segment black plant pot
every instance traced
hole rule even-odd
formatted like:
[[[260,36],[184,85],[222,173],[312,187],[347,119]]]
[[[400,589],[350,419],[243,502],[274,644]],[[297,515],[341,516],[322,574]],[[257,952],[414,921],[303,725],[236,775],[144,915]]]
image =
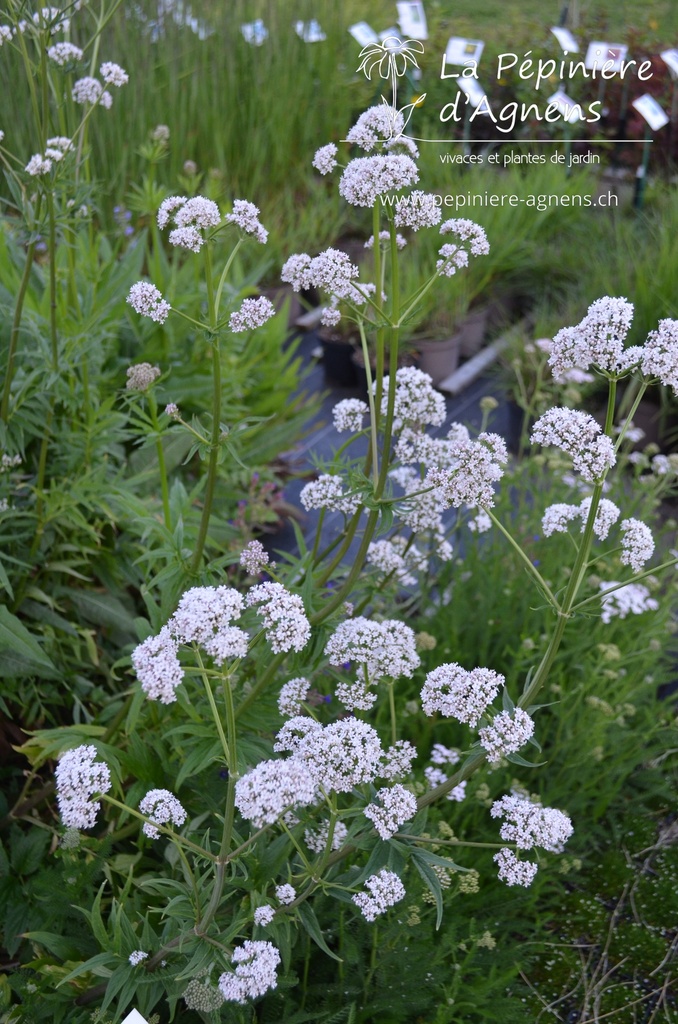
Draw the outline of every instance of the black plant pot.
[[[339,335],[320,334],[320,339],[323,351],[323,363],[326,377],[337,385],[344,387],[352,387],[356,385],[356,368],[351,358],[355,350],[352,343]]]

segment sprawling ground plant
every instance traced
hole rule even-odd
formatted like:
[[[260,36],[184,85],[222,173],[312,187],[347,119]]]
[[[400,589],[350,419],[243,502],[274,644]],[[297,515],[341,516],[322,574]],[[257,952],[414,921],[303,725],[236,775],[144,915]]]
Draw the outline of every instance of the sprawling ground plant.
[[[165,196],[154,215],[154,246],[131,248],[111,263],[110,302],[131,307],[133,323],[162,329],[160,352],[179,325],[200,348],[211,412],[187,416],[191,382],[181,373],[161,413],[162,368],[144,360],[126,368],[126,407],[110,457],[123,470],[130,437],[145,438],[144,490],[116,494],[107,507],[140,517],[147,545],[125,577],[127,618],[109,674],[118,698],[99,713],[90,705],[73,725],[36,731],[21,748],[32,764],[24,789],[6,817],[14,824],[3,868],[30,879],[49,850],[60,867],[63,892],[38,879],[32,894],[64,912],[36,912],[26,932],[20,899],[3,891],[12,955],[26,939],[34,954],[12,981],[19,1000],[7,1020],[120,1019],[127,1007],[196,1019],[254,1020],[259,1011],[290,1021],[325,1011],[310,1004],[312,945],[336,965],[349,1005],[347,1019],[375,1019],[370,987],[378,966],[380,933],[397,958],[402,928],[441,925],[446,901],[475,893],[482,875],[523,892],[552,872],[580,821],[542,799],[506,771],[535,769],[543,735],[554,736],[572,698],[558,666],[572,635],[659,613],[658,570],[676,565],[675,553],[655,558],[655,538],[643,517],[675,474],[672,463],[635,464],[643,494],[627,496],[624,479],[633,416],[650,382],[678,387],[678,321],[663,319],[642,346],[625,346],[634,309],[624,298],[598,299],[578,326],[559,331],[548,351],[553,374],[594,373],[609,389],[603,423],[577,408],[551,407],[532,425],[531,443],[559,453],[557,466],[540,453],[541,487],[510,465],[506,442],[495,432],[445,424],[445,404],[423,372],[397,366],[402,330],[424,297],[490,249],[484,230],[466,219],[443,220],[438,197],[419,188],[418,154],[399,111],[385,104],[365,111],[347,137],[362,152],[342,169],[338,191],[349,205],[372,216],[370,279],[340,250],[290,255],[280,276],[296,290],[316,288],[326,295],[325,323],[347,316],[358,326],[368,374],[367,400],[349,399],[335,406],[334,425],[347,439],[300,495],[306,511],[318,513],[316,535],[276,561],[242,524],[230,524],[229,542],[238,537],[238,558],[228,552],[218,511],[224,464],[248,471],[236,439],[250,424],[225,422],[223,355],[238,356],[239,339],[266,331],[275,309],[266,297],[242,296],[231,280],[242,245],[264,245],[267,233],[251,200],[237,198],[226,213],[207,195]],[[24,25],[17,9],[1,38],[21,51],[29,77],[39,64],[44,93],[33,95],[40,150],[15,167],[3,149],[28,234],[11,327],[2,409],[7,441],[2,464],[6,515],[29,486],[25,513],[33,560],[21,565],[13,610],[0,623],[30,663],[46,655],[19,618],[26,600],[51,607],[51,627],[65,629],[31,575],[40,552],[52,552],[47,480],[56,427],[74,397],[91,395],[90,370],[104,367],[61,341],[85,334],[77,237],[68,220],[86,175],[86,130],[127,74],[111,63],[65,87],[59,78],[84,58],[67,41],[50,39],[65,17],[46,10]],[[495,623],[482,622],[476,647],[442,643],[474,557],[477,570],[488,533],[505,544],[506,559],[540,611],[538,636],[529,643],[492,645]],[[49,385],[39,396],[19,353],[42,225],[49,239],[46,259]],[[408,232],[437,232],[439,259],[409,295],[400,286]],[[517,522],[511,487],[541,523],[540,543],[559,552],[547,571]],[[166,444],[207,464],[191,494],[170,478]],[[44,417],[35,477],[21,478],[22,437]],[[371,933],[360,981],[344,979],[344,964],[357,962],[350,938]],[[324,175],[335,172],[338,150],[332,143],[317,151],[313,165]],[[590,697],[626,723],[630,704],[614,707],[602,685]],[[52,133],[51,92],[62,98],[59,135]],[[472,927],[473,950],[490,948],[495,938]],[[86,472],[105,431],[90,429]],[[344,528],[328,536],[322,527],[337,512]],[[451,940],[444,948],[461,962],[461,945]],[[101,537],[82,515],[93,548]],[[117,581],[112,541],[108,577]],[[569,498],[544,504],[543,493]],[[101,296],[88,307],[94,323]]]

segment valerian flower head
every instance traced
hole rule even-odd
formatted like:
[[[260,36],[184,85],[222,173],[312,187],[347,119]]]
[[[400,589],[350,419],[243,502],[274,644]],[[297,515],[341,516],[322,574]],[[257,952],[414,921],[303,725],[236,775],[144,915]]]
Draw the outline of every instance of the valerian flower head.
[[[333,409],[333,421],[335,428],[338,432],[351,432],[356,433],[362,430],[364,417],[369,413],[367,404],[363,401],[359,399],[343,399],[336,404]]]
[[[342,174],[339,185],[339,191],[343,198],[352,205],[362,207],[372,207],[380,195],[414,185],[419,179],[417,167],[413,160],[405,155],[387,154],[354,159],[350,162]]]
[[[256,828],[275,823],[289,807],[307,806],[317,801],[317,784],[306,763],[297,756],[286,759],[263,761],[237,781],[235,789],[235,805],[244,819],[252,821]]]
[[[532,443],[557,446],[572,458],[574,468],[586,481],[593,482],[603,476],[615,463],[614,445],[593,417],[587,413],[566,408],[552,408],[542,415],[535,423],[531,436]]]
[[[610,373],[617,373],[623,365],[624,343],[632,322],[634,310],[633,305],[623,298],[604,297],[594,302],[589,308],[586,316],[577,326],[564,328],[555,335],[552,342],[549,363],[555,377],[560,377],[572,369],[587,370],[592,364]]]
[[[102,85],[98,80],[90,76],[87,76],[75,82],[72,90],[72,98],[74,102],[81,104],[88,104],[93,105],[98,104],[106,109],[110,108],[112,104],[112,96]]]
[[[310,690],[310,684],[308,680],[302,677],[297,677],[286,682],[281,689],[278,700],[278,707],[281,715],[291,717],[299,715],[302,709],[302,704],[306,699]]]
[[[404,676],[410,677],[420,664],[420,658],[416,650],[415,632],[402,622],[395,620],[375,622],[360,615],[339,624],[328,640],[325,648],[330,664],[338,666],[350,662],[365,666],[369,681],[375,681],[382,677],[397,678]]]
[[[255,925],[262,927],[265,927],[270,924],[275,916],[275,909],[269,905],[264,905],[255,909],[253,917]]]
[[[369,893],[357,893],[352,898],[353,902],[358,906],[366,920],[370,922],[374,921],[376,917],[384,913],[390,907],[402,900],[406,894],[403,884],[398,875],[384,868],[376,874],[366,879],[365,886]]]
[[[500,674],[488,668],[476,668],[469,672],[456,663],[448,663],[439,666],[428,674],[421,692],[422,708],[427,715],[432,715],[439,711],[444,717],[452,717],[465,724],[476,726],[481,716],[492,703],[505,682],[505,678]]]
[[[366,723],[354,718],[346,718],[307,734],[301,742],[295,757],[305,765],[317,785],[322,786],[326,791],[349,792],[357,785],[370,782],[378,776],[384,752],[376,730]]]
[[[469,219],[459,218],[446,220],[440,227],[440,235],[453,234],[464,244],[471,256],[486,255],[490,252],[490,248],[486,233],[482,227]]]
[[[659,322],[658,329],[649,333],[642,351],[641,371],[646,375],[659,378],[662,384],[673,389],[678,394],[678,320],[670,319],[664,319]]]
[[[263,545],[259,540],[252,540],[242,550],[239,561],[241,565],[249,575],[255,576],[264,570],[270,563],[270,558]]]
[[[396,371],[396,387],[393,424],[393,429],[396,433],[406,427],[441,426],[445,420],[446,408],[443,396],[433,388],[431,376],[414,367],[402,367]],[[388,399],[389,377],[385,376],[383,383],[382,415],[386,414]]]
[[[434,468],[429,470],[423,486],[434,486],[444,506],[458,508],[465,504],[471,507],[481,506],[486,509],[494,505],[494,485],[503,475],[502,467],[508,460],[508,454],[504,440],[494,433],[481,432],[476,441],[464,440],[453,442],[449,445],[451,468]]]
[[[514,791],[493,803],[490,812],[491,816],[505,819],[500,829],[500,836],[504,841],[515,843],[519,849],[528,850],[537,846],[555,853],[562,852],[563,847],[573,832],[571,820],[566,814],[555,808],[543,807],[519,793]]]
[[[659,606],[657,600],[651,597],[649,589],[641,584],[635,583],[630,583],[601,598],[601,619],[606,625],[615,617],[622,619],[626,618],[628,614],[641,614],[647,611],[656,611]],[[599,583],[599,589],[603,591],[618,585],[618,581],[611,580]]]
[[[145,362],[129,366],[126,372],[126,389],[131,391],[140,392],[146,392],[161,374],[160,368],[149,363]]]
[[[296,891],[291,884],[284,884],[276,887],[275,894],[280,903],[287,905],[291,904],[296,898]]]
[[[630,566],[634,572],[640,572],[645,564],[653,555],[655,545],[651,530],[642,522],[632,517],[621,522],[622,540],[622,550],[621,560],[622,564]]]
[[[158,700],[165,705],[176,701],[176,689],[183,680],[184,673],[178,658],[178,643],[166,624],[158,635],[149,637],[135,648],[131,655],[132,665],[143,690],[150,700]]]
[[[365,816],[373,822],[375,828],[382,840],[390,839],[398,830],[399,826],[412,819],[417,811],[417,800],[413,793],[406,789],[400,783],[378,790],[376,796],[379,804],[369,804],[364,811]]]
[[[385,230],[380,232],[378,236],[379,242],[381,244],[385,247],[390,243],[390,232]],[[403,249],[407,244],[406,239],[398,233],[396,235],[396,245],[399,250]],[[364,248],[370,250],[374,248],[374,235],[371,235],[364,244]]]
[[[245,657],[248,649],[248,636],[243,630],[231,624],[241,616],[245,600],[235,589],[224,586],[191,588],[182,595],[176,611],[166,626],[181,643],[199,643],[218,665],[228,658]]]
[[[157,323],[164,323],[168,316],[171,309],[170,305],[162,296],[161,292],[152,284],[141,281],[132,286],[127,298],[127,303],[131,305],[134,310],[141,315],[149,317]]]
[[[232,962],[235,966],[235,973],[224,972],[219,979],[219,988],[225,1000],[245,1004],[247,1000],[264,995],[268,990],[277,986],[277,976],[276,971],[281,961],[280,953],[270,942],[246,940],[243,945],[235,948],[232,955]]]
[[[49,173],[52,168],[52,161],[49,157],[38,154],[34,154],[25,167],[25,171],[30,175],[34,177],[40,176]]]
[[[83,50],[69,42],[59,42],[49,47],[47,52],[48,58],[52,60],[61,67],[70,63],[77,63],[83,58]],[[2,30],[0,27],[0,34]]]
[[[111,787],[110,771],[106,763],[94,761],[98,754],[94,745],[82,745],[63,754],[59,760],[55,774],[56,793],[61,819],[66,826],[79,829],[92,828],[96,822],[96,816],[101,806],[100,802],[90,799],[96,794],[106,793]]]
[[[516,707],[513,712],[503,711],[493,717],[491,724],[479,730],[480,743],[487,753],[488,761],[492,764],[498,763],[504,757],[517,752],[531,737],[534,732],[534,723],[530,716],[521,709]]]
[[[253,587],[247,594],[246,603],[248,607],[261,605],[260,612],[267,638],[274,653],[302,650],[310,640],[311,630],[301,597],[290,592],[280,583],[266,582]]]
[[[325,509],[329,511],[339,511],[351,516],[360,506],[360,495],[346,494],[341,476],[329,474],[321,474],[318,479],[305,485],[300,492],[299,499],[302,505],[306,510],[317,509]]]
[[[111,62],[103,62],[100,68],[99,72],[105,84],[121,87],[129,82],[129,76],[125,70],[118,64]]]
[[[234,333],[242,333],[256,329],[264,325],[269,319],[275,315],[275,308],[272,302],[264,296],[256,298],[248,298],[244,299],[239,310],[232,312],[229,321],[229,328]]]
[[[310,829],[305,830],[304,835],[304,840],[308,848],[313,852],[317,854],[323,853],[328,843],[330,825],[329,821],[324,821],[319,828],[314,830]],[[330,850],[339,850],[345,841],[348,834],[347,826],[342,821],[335,821]]]
[[[410,194],[397,200],[395,207],[394,223],[396,227],[408,227],[415,231],[427,227],[433,227],[439,224],[442,218],[442,213],[439,198],[434,194],[414,189]]]
[[[386,104],[380,104],[372,107],[362,113],[355,125],[347,132],[346,141],[358,146],[366,152],[370,152],[381,143],[398,138],[404,130],[405,125],[404,118],[400,111]]]
[[[538,864],[528,861],[521,861],[517,856],[514,851],[508,848],[501,848],[493,858],[499,867],[498,878],[510,886],[518,886],[529,887],[537,873]]]
[[[135,950],[129,955],[128,959],[129,963],[133,966],[137,966],[147,959],[149,954],[142,950]]]
[[[233,209],[231,213],[227,215],[225,219],[227,223],[231,223],[237,225],[245,234],[252,235],[260,244],[266,244],[268,237],[268,232],[263,226],[258,218],[259,212],[259,208],[249,201],[243,200],[235,200],[233,204]]]
[[[139,805],[139,811],[153,821],[144,823],[142,831],[148,838],[157,839],[160,835],[157,825],[163,826],[170,823],[178,828],[185,822],[187,815],[185,810],[179,801],[170,791],[163,789],[151,789],[142,799]]]
[[[318,149],[315,154],[311,165],[318,170],[321,174],[326,175],[332,172],[337,165],[336,155],[338,151],[336,144],[330,143]]]

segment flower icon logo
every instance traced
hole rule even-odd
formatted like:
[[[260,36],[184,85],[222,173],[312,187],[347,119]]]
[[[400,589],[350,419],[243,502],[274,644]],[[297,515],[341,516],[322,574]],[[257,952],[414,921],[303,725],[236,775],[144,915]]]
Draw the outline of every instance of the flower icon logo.
[[[405,75],[410,65],[418,70],[417,54],[424,53],[424,45],[418,40],[402,40],[397,36],[391,35],[384,38],[381,43],[370,43],[360,51],[361,62],[356,71],[363,71],[368,80],[372,80],[372,75],[376,70],[381,78],[390,80],[393,96],[392,103],[394,126],[397,109],[397,96],[398,78]],[[420,96],[416,104],[410,104],[399,113],[403,114],[408,110],[405,120],[405,126],[415,105],[420,105],[424,97]],[[382,96],[386,104],[390,103]]]

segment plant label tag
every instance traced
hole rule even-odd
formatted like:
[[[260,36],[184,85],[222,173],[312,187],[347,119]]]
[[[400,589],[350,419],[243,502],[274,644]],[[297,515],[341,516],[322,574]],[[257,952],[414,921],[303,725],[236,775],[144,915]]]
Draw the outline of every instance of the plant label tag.
[[[649,94],[645,94],[633,101],[632,105],[643,118],[651,129],[653,131],[657,131],[669,123],[669,118],[654,97]]]
[[[350,26],[348,30],[355,40],[363,47],[375,43],[379,43],[379,38],[376,33],[367,22],[363,21]]]
[[[268,31],[260,18],[253,22],[241,25],[241,31],[244,38],[248,43],[258,46],[262,45],[265,40],[268,36]]]
[[[560,46],[566,53],[573,52],[579,52],[579,46],[577,41],[573,34],[568,29],[561,27],[552,27],[551,32],[556,38]]]
[[[568,123],[573,124],[580,120],[580,106],[562,90],[559,90],[547,100],[549,105],[555,104],[562,115]]]
[[[660,54],[661,57],[667,65],[672,73],[672,75],[678,77],[678,49],[668,49]]]
[[[428,40],[427,23],[422,0],[414,0],[411,2],[407,2],[397,2],[398,18],[401,30],[404,35],[412,39],[419,40]]]
[[[309,43],[324,41],[327,38],[316,19],[313,19],[308,22],[300,21],[295,21],[295,29],[296,33],[304,42]]]
[[[458,88],[468,97],[469,102],[475,107],[479,107],[486,99],[486,95],[476,78],[459,78],[457,81]],[[489,110],[479,110],[478,113],[483,114],[487,114]]]
[[[122,1022],[122,1024],[148,1024],[148,1022],[136,1009],[132,1009],[132,1011],[126,1016]]]
[[[458,65],[465,65],[469,66],[474,63],[477,65],[484,47],[484,42],[477,40],[472,40],[461,37],[451,37],[448,42],[445,54],[445,59],[447,63]]]
[[[621,44],[612,44],[601,41],[594,41],[589,44],[585,58],[585,67],[590,70],[601,70],[604,66],[606,71],[613,72],[621,70],[621,64],[626,58],[628,51],[628,46]]]

